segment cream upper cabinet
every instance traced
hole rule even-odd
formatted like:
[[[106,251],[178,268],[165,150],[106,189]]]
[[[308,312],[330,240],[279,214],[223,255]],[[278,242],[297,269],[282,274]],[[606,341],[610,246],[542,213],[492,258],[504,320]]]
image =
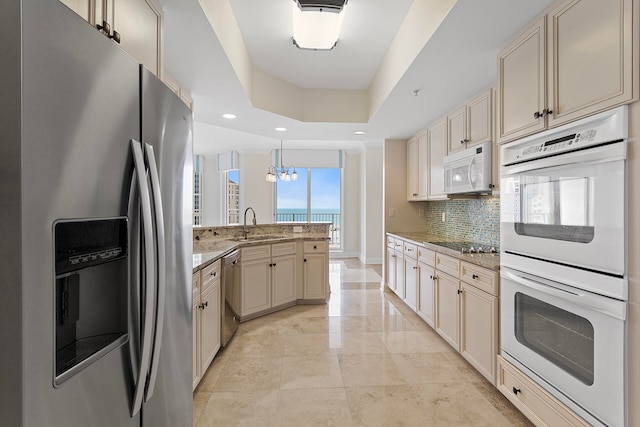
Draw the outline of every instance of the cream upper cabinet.
[[[428,130],[428,159],[429,163],[428,186],[428,199],[433,200],[448,198],[444,192],[444,158],[447,154],[447,121],[443,119],[433,124]]]
[[[498,55],[498,85],[497,142],[506,142],[551,127],[559,125],[618,105],[632,102],[638,99],[638,30],[634,28],[634,0],[566,0],[557,3],[540,19],[528,27],[503,48]]]
[[[638,9],[634,10],[634,0],[567,0],[559,4],[547,14],[547,45],[548,73],[547,108],[551,111],[548,116],[548,125],[553,126],[638,99],[638,34],[633,32],[634,16],[638,14]]]
[[[459,150],[492,140],[493,130],[492,89],[484,91],[447,116],[448,144],[448,152],[449,154]]]
[[[419,146],[417,137],[413,137],[407,141],[407,200],[411,201],[413,200],[417,200],[419,196],[419,179],[418,175],[419,165]]]
[[[427,200],[429,175],[428,174],[429,169],[428,160],[428,136],[426,131],[409,139],[407,143],[407,200],[412,201],[423,200]]]
[[[449,154],[464,148],[467,141],[466,120],[466,106],[462,106],[447,116],[447,126],[448,144],[447,148]]]
[[[546,88],[545,47],[545,18],[538,21],[519,35],[499,52],[498,57],[497,121],[497,142],[504,142],[545,129],[545,121],[537,116],[545,109],[546,101],[545,92]]]
[[[162,68],[162,36],[163,14],[161,4],[156,0],[60,0],[84,19],[97,28],[110,38],[119,43],[122,48],[134,58],[157,76],[161,78]]]
[[[162,40],[162,6],[154,0],[112,0],[106,4],[108,21],[112,23],[112,28],[120,34],[120,44],[123,49],[157,76],[161,77],[162,64],[161,60]]]

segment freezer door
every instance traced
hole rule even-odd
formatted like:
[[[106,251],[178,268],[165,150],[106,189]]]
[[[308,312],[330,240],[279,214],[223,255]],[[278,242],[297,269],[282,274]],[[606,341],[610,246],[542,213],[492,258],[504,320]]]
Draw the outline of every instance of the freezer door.
[[[22,134],[21,138],[22,216],[14,225],[22,230],[21,239],[14,247],[22,252],[21,278],[22,300],[15,303],[22,305],[22,314],[16,321],[22,329],[22,342],[13,344],[23,348],[22,375],[23,393],[16,393],[14,405],[22,406],[23,426],[138,426],[141,418],[129,416],[133,388],[126,345],[116,348],[56,388],[53,384],[54,366],[55,281],[53,227],[57,220],[80,218],[111,218],[125,215],[132,170],[129,140],[140,135],[138,65],[110,40],[103,36],[59,1],[22,0],[22,98],[6,102],[21,102]],[[80,317],[93,316],[100,307],[78,312]],[[80,282],[79,298],[87,295]]]
[[[154,351],[149,371],[148,388],[142,410],[144,426],[192,426],[192,306],[191,281],[192,259],[192,184],[193,180],[192,157],[192,113],[182,101],[151,73],[141,66],[142,128],[141,141],[152,146],[158,171],[164,223],[165,245],[165,260],[159,260],[159,268],[164,270],[165,288],[164,320],[162,329],[156,328]]]

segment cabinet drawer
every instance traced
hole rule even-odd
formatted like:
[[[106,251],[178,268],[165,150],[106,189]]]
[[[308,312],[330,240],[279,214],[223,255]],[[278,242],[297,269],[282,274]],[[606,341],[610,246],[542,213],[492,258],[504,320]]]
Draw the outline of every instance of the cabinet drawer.
[[[404,242],[404,251],[405,256],[415,259],[417,259],[417,245],[406,242]]]
[[[462,260],[460,267],[460,279],[467,283],[492,295],[499,296],[499,277],[497,272],[463,261]]]
[[[247,261],[259,259],[268,258],[271,256],[271,245],[259,245],[261,246],[256,246],[241,248],[241,257],[242,261]]]
[[[304,244],[304,252],[305,254],[310,253],[325,253],[327,249],[327,242],[325,241],[305,241]]]
[[[588,424],[550,394],[500,356],[497,356],[498,360],[498,388],[516,407],[536,425],[562,426],[588,426]]]
[[[297,242],[287,242],[285,243],[279,243],[271,245],[271,256],[274,257],[284,255],[295,254],[297,250]]]
[[[399,239],[394,239],[394,245],[393,247],[397,252],[402,253],[403,249],[403,241]]]
[[[429,266],[434,267],[435,267],[435,251],[430,250],[423,247],[418,247],[418,260]]]
[[[387,236],[387,245],[388,247],[393,249],[395,244],[395,239],[392,237],[388,235]]]
[[[220,260],[218,260],[201,270],[202,275],[201,278],[201,292],[207,291],[215,281],[220,281]]]
[[[441,254],[436,252],[435,259],[435,268],[457,278],[459,277],[460,261],[456,258]]]

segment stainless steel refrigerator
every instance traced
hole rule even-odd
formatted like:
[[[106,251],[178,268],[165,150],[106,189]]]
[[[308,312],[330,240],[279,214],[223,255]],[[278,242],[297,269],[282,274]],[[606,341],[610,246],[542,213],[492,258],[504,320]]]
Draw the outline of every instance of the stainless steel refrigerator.
[[[191,301],[192,113],[172,91],[112,42],[57,1],[7,0],[0,7],[0,254],[0,426],[192,426],[192,356]]]

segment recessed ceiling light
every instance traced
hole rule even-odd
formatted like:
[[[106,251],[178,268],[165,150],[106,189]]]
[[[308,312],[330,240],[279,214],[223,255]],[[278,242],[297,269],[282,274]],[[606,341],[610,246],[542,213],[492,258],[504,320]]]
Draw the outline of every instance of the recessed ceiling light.
[[[223,118],[228,119],[235,119],[237,116],[234,114],[228,113],[222,114]]]
[[[367,132],[365,131],[360,130],[358,131],[354,131],[354,135],[366,135]]]
[[[287,128],[283,127],[276,127],[275,130],[279,132],[282,132],[287,131]]]

